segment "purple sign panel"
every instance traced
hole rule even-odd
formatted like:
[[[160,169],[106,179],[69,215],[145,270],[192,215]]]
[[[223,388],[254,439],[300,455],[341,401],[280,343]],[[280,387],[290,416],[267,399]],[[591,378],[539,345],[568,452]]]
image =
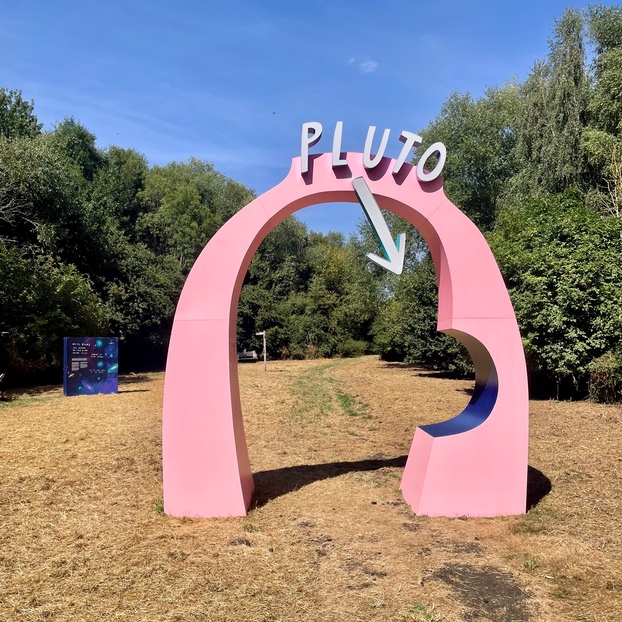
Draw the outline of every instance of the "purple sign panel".
[[[65,337],[64,342],[64,395],[69,396],[118,393],[118,338],[100,337]]]

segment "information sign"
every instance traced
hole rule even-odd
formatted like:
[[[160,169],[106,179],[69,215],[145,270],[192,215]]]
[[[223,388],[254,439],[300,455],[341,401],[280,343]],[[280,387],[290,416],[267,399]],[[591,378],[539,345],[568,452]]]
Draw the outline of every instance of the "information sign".
[[[65,337],[64,342],[64,395],[69,396],[118,393],[118,338],[100,337]]]

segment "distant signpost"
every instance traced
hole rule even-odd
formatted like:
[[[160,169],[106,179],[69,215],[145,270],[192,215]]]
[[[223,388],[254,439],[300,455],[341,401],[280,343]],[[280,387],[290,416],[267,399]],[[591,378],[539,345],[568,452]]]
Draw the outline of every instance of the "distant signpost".
[[[70,396],[118,393],[118,338],[100,337],[65,337],[64,342],[64,396]]]
[[[266,348],[266,334],[265,329],[264,331],[258,332],[257,331],[256,336],[263,336],[263,355],[264,367],[264,371],[267,371],[267,367]]]

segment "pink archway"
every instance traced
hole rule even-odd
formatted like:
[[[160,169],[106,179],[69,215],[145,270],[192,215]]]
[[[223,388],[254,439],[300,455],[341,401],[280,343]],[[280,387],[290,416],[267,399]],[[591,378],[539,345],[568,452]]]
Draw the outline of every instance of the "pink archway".
[[[417,514],[452,516],[491,516],[526,512],[528,437],[528,400],[526,371],[522,344],[511,303],[492,253],[478,228],[444,196],[441,178],[425,183],[418,181],[414,167],[405,164],[398,175],[391,174],[395,161],[386,159],[373,169],[364,168],[362,154],[349,153],[346,167],[333,168],[330,153],[314,157],[308,173],[302,176],[300,158],[295,158],[285,180],[246,206],[219,230],[198,258],[186,282],[177,307],[169,348],[165,384],[163,420],[163,479],[165,512],[170,515],[208,517],[245,515],[251,500],[253,484],[242,420],[237,372],[236,323],[239,294],[250,260],[266,234],[283,219],[302,208],[319,203],[356,201],[351,180],[363,176],[380,206],[408,220],[421,232],[431,250],[439,285],[438,329],[453,335],[468,348],[476,370],[475,392],[467,408],[451,420],[416,429],[401,485],[405,499]]]

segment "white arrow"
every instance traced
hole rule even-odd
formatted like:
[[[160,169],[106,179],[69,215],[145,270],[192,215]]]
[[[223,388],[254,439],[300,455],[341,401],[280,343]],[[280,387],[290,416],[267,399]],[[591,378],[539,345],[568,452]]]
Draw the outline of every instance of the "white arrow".
[[[358,199],[379,241],[386,258],[383,258],[371,253],[365,255],[370,259],[386,269],[400,275],[403,269],[405,250],[405,233],[399,233],[394,244],[391,234],[380,209],[374,197],[365,181],[361,176],[352,180],[352,184]]]

